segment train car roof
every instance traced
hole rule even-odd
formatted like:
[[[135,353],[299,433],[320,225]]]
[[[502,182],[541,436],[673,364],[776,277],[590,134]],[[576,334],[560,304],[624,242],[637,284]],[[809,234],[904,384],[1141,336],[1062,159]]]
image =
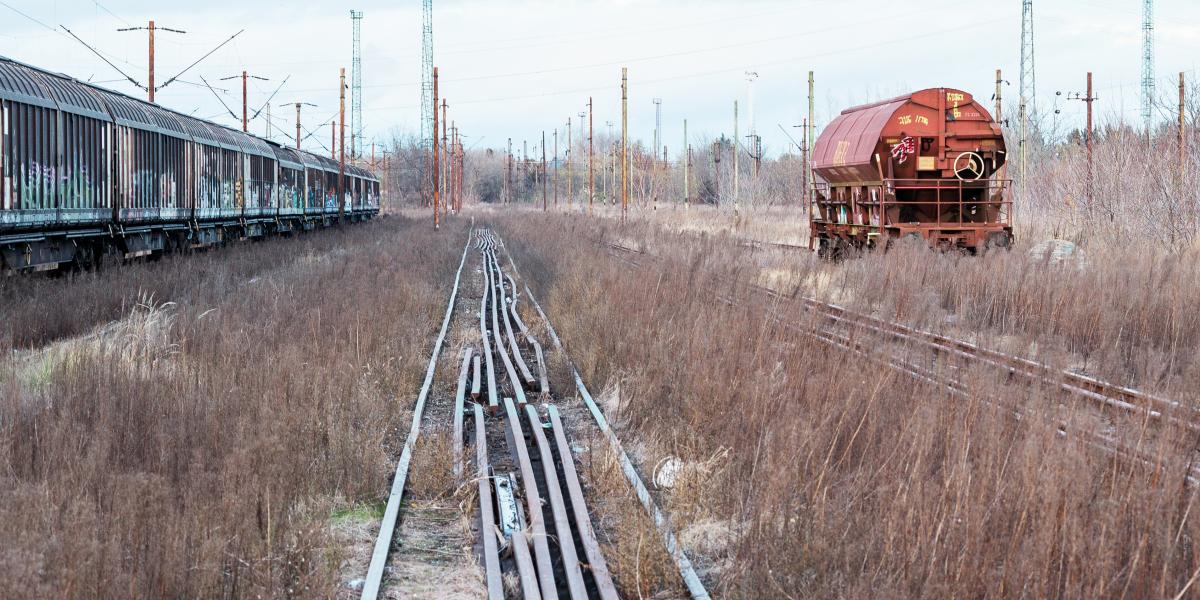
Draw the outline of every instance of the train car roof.
[[[296,170],[302,170],[304,166],[301,158],[297,152],[291,148],[283,146],[274,142],[267,141],[267,143],[275,155],[277,162],[284,167]]]
[[[0,56],[0,98],[46,108],[55,109],[183,139],[191,139],[199,143],[278,160],[290,168],[310,167],[337,173],[338,162],[325,156],[285,147],[254,135],[201,119],[63,74],[53,72],[5,57]],[[371,172],[347,163],[346,174],[378,181]]]

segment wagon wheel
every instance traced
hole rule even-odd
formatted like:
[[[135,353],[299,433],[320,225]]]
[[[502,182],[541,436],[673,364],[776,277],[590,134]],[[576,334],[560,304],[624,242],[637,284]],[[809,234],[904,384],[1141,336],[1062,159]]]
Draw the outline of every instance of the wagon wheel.
[[[953,167],[956,177],[961,180],[968,181],[976,181],[982,178],[985,170],[985,164],[983,159],[979,154],[970,151],[960,153],[954,160]]]

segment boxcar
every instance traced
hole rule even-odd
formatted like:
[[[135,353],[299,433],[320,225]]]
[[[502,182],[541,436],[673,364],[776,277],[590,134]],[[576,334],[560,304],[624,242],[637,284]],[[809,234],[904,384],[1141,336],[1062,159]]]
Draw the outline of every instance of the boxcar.
[[[0,272],[53,268],[63,264],[97,265],[103,257],[129,258],[210,245],[225,241],[332,224],[343,218],[353,221],[369,218],[378,212],[378,181],[370,172],[347,164],[342,186],[347,200],[343,211],[337,200],[338,163],[328,158],[284,148],[251,135],[199,119],[64,76],[0,57],[0,186]]]

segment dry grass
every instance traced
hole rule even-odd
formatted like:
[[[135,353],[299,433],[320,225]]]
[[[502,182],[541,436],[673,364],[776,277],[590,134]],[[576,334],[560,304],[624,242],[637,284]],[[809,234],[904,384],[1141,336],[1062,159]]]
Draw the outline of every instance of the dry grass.
[[[1058,402],[1050,391],[1011,384],[986,371],[964,374],[971,396],[964,400],[844,352],[821,345],[795,329],[772,326],[776,316],[804,324],[809,318],[794,304],[773,304],[733,282],[754,280],[762,268],[787,269],[795,282],[820,283],[800,290],[838,298],[862,310],[1024,353],[1195,403],[1200,385],[1200,316],[1190,309],[1200,290],[1193,256],[1149,251],[1103,254],[1082,265],[1051,265],[1020,250],[970,259],[909,248],[831,266],[801,255],[755,252],[722,235],[678,236],[638,221],[621,228],[597,219],[529,215],[497,221],[526,277],[543,302],[589,385],[598,390],[619,383],[622,395],[614,420],[624,439],[646,440],[638,460],[644,474],[668,453],[694,467],[664,499],[690,548],[699,555],[711,588],[728,597],[977,597],[981,596],[1172,597],[1192,579],[1200,551],[1200,528],[1193,517],[1195,491],[1182,485],[1182,472],[1140,470],[1011,417],[990,403],[995,391],[1019,407],[1040,408]],[[587,238],[634,239],[662,258],[635,268]]]
[[[292,239],[245,245],[217,252],[61,280],[26,278],[1,283],[0,321],[7,341],[41,350],[7,351],[0,413],[0,587],[10,597],[329,597],[337,585],[342,552],[331,545],[331,513],[385,497],[395,457],[465,235],[465,223],[452,224],[437,235],[403,218]]]

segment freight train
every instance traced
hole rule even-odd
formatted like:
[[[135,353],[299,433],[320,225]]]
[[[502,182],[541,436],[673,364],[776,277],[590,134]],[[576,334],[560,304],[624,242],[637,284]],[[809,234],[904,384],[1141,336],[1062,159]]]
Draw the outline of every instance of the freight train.
[[[338,223],[367,220],[379,212],[379,180],[367,170],[347,164],[339,186],[339,163],[330,158],[287,147],[58,74],[0,57],[0,120],[4,129],[0,146],[0,198],[0,272],[56,269],[63,266],[93,267],[111,259],[128,259],[215,245],[234,240],[305,231]]]
[[[813,148],[813,172],[818,176],[810,208],[810,248],[827,257],[838,257],[850,251],[885,248],[899,238],[920,239],[935,247],[975,252],[994,247],[1009,248],[1012,243],[1012,206],[1009,194],[1010,181],[1003,178],[1007,152],[1001,127],[970,94],[956,89],[935,88],[845,110],[824,129]]]

